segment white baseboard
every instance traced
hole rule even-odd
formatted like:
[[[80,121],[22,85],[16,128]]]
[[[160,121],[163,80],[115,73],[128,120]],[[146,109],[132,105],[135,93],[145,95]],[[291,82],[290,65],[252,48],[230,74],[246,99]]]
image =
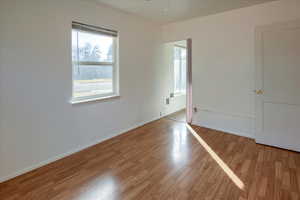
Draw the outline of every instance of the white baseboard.
[[[158,116],[146,121],[140,123],[131,127],[118,132],[97,140],[91,143],[75,148],[69,151],[58,155],[48,159],[21,170],[19,170],[13,173],[3,177],[0,177],[0,183],[9,180],[26,173],[46,165],[53,162],[78,152],[107,140],[119,135],[120,135],[134,129],[142,126],[146,124],[159,119],[163,117],[164,116]]]
[[[184,107],[179,107],[181,108],[177,108],[170,111],[171,110],[166,111],[166,112],[163,116],[165,117],[169,115],[180,111],[186,108]]]
[[[193,115],[193,120],[192,124],[195,125],[204,127],[225,132],[236,135],[250,138],[254,138],[254,118],[251,116],[247,116],[223,113],[215,111],[205,110],[199,110],[198,113]]]

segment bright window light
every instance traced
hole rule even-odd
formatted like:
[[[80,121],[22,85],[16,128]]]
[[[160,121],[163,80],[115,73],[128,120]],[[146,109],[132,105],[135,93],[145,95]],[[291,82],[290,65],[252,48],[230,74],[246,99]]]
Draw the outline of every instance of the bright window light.
[[[75,101],[86,100],[104,97],[117,95],[118,91],[117,70],[117,32],[110,31],[106,29],[97,28],[77,23],[73,23],[72,34],[72,52],[73,74],[73,85],[72,100]]]
[[[175,46],[174,47],[174,70],[173,68],[174,74],[174,94],[185,94],[186,92],[186,68],[187,70],[186,56],[187,52],[185,47]]]

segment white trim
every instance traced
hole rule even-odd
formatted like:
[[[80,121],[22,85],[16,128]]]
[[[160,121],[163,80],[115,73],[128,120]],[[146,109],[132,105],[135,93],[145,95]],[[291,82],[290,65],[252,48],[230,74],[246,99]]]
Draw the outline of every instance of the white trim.
[[[13,173],[3,177],[0,177],[0,183],[7,181],[16,177],[24,174],[41,167],[51,163],[68,156],[83,150],[100,143],[104,141],[112,138],[125,133],[129,131],[140,127],[146,124],[157,120],[163,118],[163,116],[159,116],[157,117],[153,117],[152,119],[139,123],[128,128],[120,131],[104,138],[98,139],[97,138],[95,142],[90,143],[86,145],[80,146],[69,151],[53,157],[46,160],[38,163],[31,166],[17,171]]]
[[[230,114],[221,112],[204,110],[200,109],[196,114],[194,112],[192,124],[195,125],[212,129],[232,134],[250,138],[254,138],[254,124],[255,118],[248,116],[244,115],[244,116],[234,114]]]
[[[187,94],[184,92],[176,92],[175,94],[174,92],[174,97],[186,96],[185,95]]]
[[[198,111],[202,111],[207,112],[217,113],[225,115],[227,115],[235,117],[246,118],[255,119],[255,115],[251,115],[236,113],[230,113],[217,110],[216,109],[204,108],[204,106],[201,107],[200,105],[201,108],[198,108]]]
[[[167,116],[180,111],[186,109],[185,107],[182,107],[178,108],[174,110],[165,112],[161,117],[167,117]]]
[[[73,61],[73,64],[80,65],[84,65],[99,66],[114,66],[115,64],[115,62],[114,61],[110,62],[96,61]]]
[[[259,144],[270,146],[273,146],[278,148],[285,149],[292,151],[300,152],[300,148],[296,148],[293,146],[277,144],[278,143],[269,142],[267,143],[259,138],[257,139],[255,138],[256,143]]]
[[[72,104],[86,103],[88,102],[99,101],[112,99],[116,98],[120,98],[120,95],[112,95],[108,96],[92,96],[94,97],[88,96],[81,99],[73,99],[69,102]]]
[[[216,127],[218,128],[214,127],[213,127],[205,125],[201,125],[201,126],[198,124],[193,122],[192,125],[198,126],[214,130],[223,132],[224,133],[230,134],[243,137],[246,137],[250,139],[254,139],[254,137],[252,135],[245,133],[238,132],[227,129]]]

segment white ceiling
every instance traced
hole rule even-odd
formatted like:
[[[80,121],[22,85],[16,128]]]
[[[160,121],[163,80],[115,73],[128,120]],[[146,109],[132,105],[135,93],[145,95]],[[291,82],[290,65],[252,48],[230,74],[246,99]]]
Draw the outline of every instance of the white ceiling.
[[[187,19],[200,16],[204,16],[217,13],[244,7],[267,2],[275,0],[93,0],[107,5],[124,11],[130,13],[144,17],[160,23],[168,23]]]

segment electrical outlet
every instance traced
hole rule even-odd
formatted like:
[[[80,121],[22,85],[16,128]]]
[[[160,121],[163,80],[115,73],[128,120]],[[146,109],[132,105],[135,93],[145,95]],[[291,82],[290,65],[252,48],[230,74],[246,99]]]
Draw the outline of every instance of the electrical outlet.
[[[193,108],[194,113],[198,112],[198,108],[196,107]]]
[[[169,105],[170,103],[170,98],[166,98],[166,104]]]

